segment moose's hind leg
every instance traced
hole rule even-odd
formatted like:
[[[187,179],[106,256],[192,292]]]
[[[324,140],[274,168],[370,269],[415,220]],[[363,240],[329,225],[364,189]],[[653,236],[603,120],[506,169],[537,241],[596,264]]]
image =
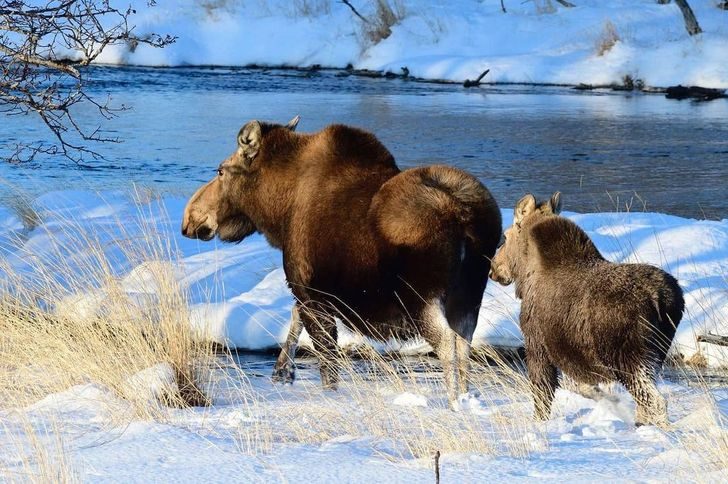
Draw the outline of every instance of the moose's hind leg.
[[[460,394],[468,393],[470,381],[470,360],[472,339],[477,322],[477,311],[475,314],[471,313],[466,315],[455,322],[456,357],[458,368],[458,390]]]
[[[443,368],[443,374],[450,406],[454,409],[458,408],[459,375],[458,342],[459,337],[450,327],[447,321],[442,303],[437,299],[425,305],[422,316],[422,334],[426,341],[433,347]]]
[[[275,364],[272,377],[272,381],[278,383],[291,384],[295,379],[295,355],[299,338],[303,328],[303,325],[300,317],[298,305],[294,304],[291,312],[290,327],[285,343],[282,347]]]

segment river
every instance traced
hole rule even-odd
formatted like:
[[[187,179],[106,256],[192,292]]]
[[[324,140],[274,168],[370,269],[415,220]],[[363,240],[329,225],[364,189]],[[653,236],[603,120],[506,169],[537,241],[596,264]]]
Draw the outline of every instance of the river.
[[[110,136],[118,136],[124,142],[92,146],[106,158],[76,164],[58,157],[40,157],[33,162],[16,165],[0,163],[0,179],[30,194],[61,189],[107,190],[141,184],[163,192],[185,195],[212,176],[218,163],[234,149],[237,130],[250,118],[285,122],[297,114],[301,115],[300,131],[315,131],[330,123],[352,124],[374,132],[394,154],[402,168],[444,162],[471,171],[486,184],[503,207],[511,207],[527,190],[543,197],[558,189],[564,194],[564,210],[583,212],[604,211],[655,211],[695,218],[728,218],[728,101],[698,102],[666,100],[662,95],[616,92],[583,92],[564,87],[522,86],[486,86],[466,90],[461,86],[351,76],[343,71],[305,71],[232,68],[149,68],[92,66],[88,91],[101,100],[110,94],[113,105],[130,108],[102,126]],[[0,116],[0,156],[7,156],[10,145],[52,139],[35,116]],[[94,127],[100,120],[91,108],[76,111],[86,126]]]

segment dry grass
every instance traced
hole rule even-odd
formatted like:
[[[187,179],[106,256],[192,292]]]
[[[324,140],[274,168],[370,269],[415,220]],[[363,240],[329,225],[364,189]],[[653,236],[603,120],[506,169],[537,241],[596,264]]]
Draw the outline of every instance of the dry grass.
[[[140,201],[137,206],[140,213],[132,220],[119,220],[105,233],[88,234],[72,217],[25,228],[44,244],[39,253],[19,240],[15,243],[17,251],[3,253],[0,264],[0,409],[15,425],[0,430],[7,440],[18,442],[15,451],[22,461],[22,476],[0,474],[3,478],[46,482],[73,481],[58,428],[35,428],[21,409],[52,394],[64,391],[76,385],[90,383],[109,390],[129,405],[108,410],[110,426],[136,419],[166,420],[169,414],[168,408],[208,404],[208,397],[200,390],[203,378],[200,369],[212,356],[212,346],[193,334],[188,319],[188,311],[184,291],[178,286],[172,262],[175,250],[161,234],[160,228],[147,221]],[[125,282],[149,292],[129,293],[115,267],[122,261],[137,269],[137,278]],[[34,219],[42,219],[25,199],[19,199],[25,213],[34,213]]]
[[[375,44],[389,37],[392,33],[391,28],[402,21],[406,16],[406,10],[401,0],[375,0],[375,13],[369,17],[364,25],[364,31],[366,39],[371,43]]]
[[[178,286],[171,261],[175,250],[161,237],[159,227],[150,226],[130,228],[127,221],[120,221],[113,229],[119,237],[111,241],[103,234],[86,234],[78,223],[70,219],[35,229],[43,232],[44,252],[39,254],[23,246],[10,257],[0,259],[3,282],[0,292],[0,399],[4,407],[25,405],[79,383],[92,382],[106,386],[134,404],[138,415],[153,418],[160,417],[159,408],[150,405],[149,396],[138,393],[129,379],[142,370],[166,363],[173,371],[173,386],[165,390],[164,403],[176,406],[205,403],[205,399],[196,386],[196,365],[211,355],[210,344],[200,343],[192,333],[184,291]],[[117,273],[116,265],[122,260],[137,268],[137,278],[124,282]],[[150,292],[129,293],[124,283],[143,287]],[[144,213],[137,220],[145,220]]]
[[[290,3],[293,10],[293,15],[296,17],[317,17],[323,15],[328,15],[331,11],[331,0],[294,0]]]
[[[615,25],[610,21],[608,20],[604,22],[601,33],[595,42],[595,51],[598,56],[603,56],[612,49],[621,39]]]
[[[370,359],[360,360],[345,356],[340,357],[343,378],[337,393],[321,392],[317,387],[310,390],[315,393],[305,405],[279,406],[276,417],[285,421],[295,413],[299,417],[290,419],[292,441],[301,443],[322,442],[341,436],[370,436],[391,443],[388,458],[401,459],[418,459],[431,457],[436,450],[445,453],[472,453],[526,457],[536,450],[547,448],[544,425],[532,422],[529,385],[523,375],[504,362],[494,364],[479,360],[473,362],[472,393],[481,396],[462,403],[478,406],[461,412],[453,412],[449,406],[439,367],[432,367],[432,359],[402,362],[399,358],[372,353]],[[396,395],[410,394],[427,402],[425,407],[392,404]]]
[[[537,14],[541,15],[548,14],[552,14],[556,12],[556,7],[551,0],[533,0],[535,8]]]

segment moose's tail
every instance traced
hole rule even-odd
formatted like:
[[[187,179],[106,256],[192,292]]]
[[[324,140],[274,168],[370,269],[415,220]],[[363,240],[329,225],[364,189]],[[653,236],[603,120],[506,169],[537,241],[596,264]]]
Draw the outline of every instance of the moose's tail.
[[[463,236],[477,246],[483,245],[484,254],[491,258],[501,235],[502,225],[500,212],[494,198],[479,180],[461,170],[441,165],[435,165],[407,170],[388,180],[374,197],[370,211],[370,218],[381,235],[393,245],[409,247],[427,246],[436,239],[440,239],[451,234]]]

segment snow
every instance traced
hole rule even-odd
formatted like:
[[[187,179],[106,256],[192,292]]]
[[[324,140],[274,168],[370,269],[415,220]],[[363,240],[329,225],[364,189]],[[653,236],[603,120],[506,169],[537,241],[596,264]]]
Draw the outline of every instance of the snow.
[[[198,335],[229,346],[249,350],[276,349],[285,339],[293,300],[285,281],[280,252],[270,247],[262,236],[256,234],[236,245],[186,239],[180,235],[179,225],[186,199],[173,197],[141,199],[124,192],[93,193],[80,191],[49,192],[32,202],[42,221],[41,225],[28,232],[10,211],[1,212],[0,226],[6,227],[0,250],[12,271],[26,275],[32,282],[33,275],[51,272],[60,284],[83,281],[89,265],[97,263],[101,250],[119,287],[148,314],[153,314],[158,297],[157,274],[168,274],[187,295],[191,322]],[[728,350],[724,347],[696,342],[696,336],[710,333],[728,335],[728,220],[716,221],[687,219],[658,213],[601,213],[581,214],[566,212],[567,216],[583,227],[606,258],[616,262],[640,262],[656,265],[672,273],[685,292],[686,310],[670,352],[679,359],[689,360],[697,354],[702,355],[710,366],[728,367]],[[483,345],[517,347],[523,344],[517,321],[520,301],[515,298],[513,286],[504,287],[492,282],[487,286],[473,343],[476,348]],[[66,295],[53,306],[59,313],[100,314],[105,310],[104,302],[113,288],[92,285]],[[406,342],[371,343],[378,349],[413,354],[429,351],[429,345],[418,339]],[[361,337],[341,328],[339,339],[343,347],[365,343]],[[503,209],[504,227],[511,224],[512,210]],[[304,331],[301,345],[311,344]],[[57,270],[60,259],[64,270]]]
[[[394,398],[393,403],[395,405],[413,407],[427,407],[428,405],[427,398],[423,395],[416,394],[408,392],[404,392]]]
[[[102,63],[156,66],[201,65],[327,66],[344,68],[348,63],[355,67],[400,73],[404,65],[414,77],[460,81],[474,78],[489,67],[487,82],[621,84],[626,75],[649,86],[696,85],[728,89],[728,13],[717,8],[715,0],[694,0],[690,2],[704,33],[691,37],[687,34],[676,2],[661,6],[654,2],[575,0],[576,8],[564,8],[550,0],[527,2],[506,0],[507,13],[502,13],[498,1],[459,0],[450,2],[404,0],[390,1],[403,15],[386,39],[374,41],[367,37],[364,26],[343,3],[330,0],[285,1],[275,0],[206,2],[159,0],[156,7],[147,8],[144,1],[133,2],[138,12],[132,19],[140,36],[152,32],[177,36],[178,42],[162,50],[141,45],[132,52],[125,46],[111,46],[97,60]],[[616,33],[618,42],[600,55],[600,45],[611,26]],[[374,16],[375,2],[354,2],[366,17]]]
[[[471,427],[452,433],[454,439],[484,431],[487,445],[475,451],[444,451],[439,462],[443,482],[509,479],[540,479],[579,482],[601,479],[609,481],[721,480],[725,473],[704,455],[705,447],[728,437],[728,428],[716,416],[716,409],[725,409],[728,398],[725,389],[697,390],[665,383],[659,386],[670,402],[673,426],[665,431],[654,427],[633,427],[634,405],[629,397],[617,390],[613,401],[593,401],[564,390],[557,391],[553,418],[545,424],[532,423],[525,415],[530,409],[527,396],[494,406],[497,396],[468,398],[480,404],[456,413],[438,405],[416,406],[358,400],[356,396],[369,391],[376,398],[377,387],[345,388],[334,394],[319,390],[314,372],[303,369],[302,382],[279,388],[263,376],[251,376],[246,388],[211,387],[217,405],[204,409],[168,409],[165,417],[157,422],[133,417],[128,403],[100,384],[78,385],[21,409],[0,410],[0,476],[25,477],[46,462],[56,477],[69,474],[81,481],[106,482],[219,482],[242,478],[247,482],[400,482],[404,480],[429,481],[433,478],[432,454],[412,455],[402,438],[409,436],[411,445],[435,428],[419,428],[443,420],[456,426],[459,421]],[[330,433],[300,440],[293,432],[297,424],[325,429]],[[258,425],[271,433],[272,441],[251,447]],[[382,418],[382,435],[367,434],[365,423]],[[256,404],[235,403],[234,391],[256,396]],[[424,395],[403,392],[406,402],[420,402]],[[338,420],[324,421],[333,414],[348,419],[348,425],[339,427]],[[48,450],[44,461],[36,452],[40,446]],[[402,426],[387,427],[388,423],[405,422]],[[417,384],[408,384],[408,391],[416,391]],[[525,454],[508,450],[510,444]]]

